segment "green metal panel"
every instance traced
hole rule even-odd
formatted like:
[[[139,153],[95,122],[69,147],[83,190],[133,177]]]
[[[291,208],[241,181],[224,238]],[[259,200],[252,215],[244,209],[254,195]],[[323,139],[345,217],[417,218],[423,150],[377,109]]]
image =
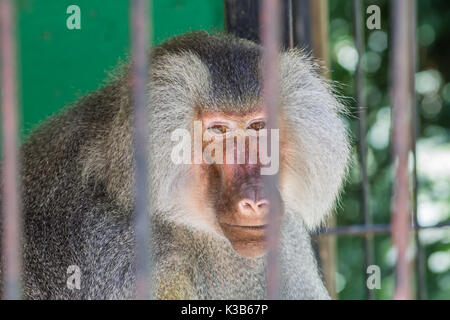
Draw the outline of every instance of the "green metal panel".
[[[17,17],[19,58],[19,82],[22,113],[21,131],[23,135],[45,118],[85,94],[100,87],[107,80],[108,74],[121,59],[125,59],[129,51],[129,0],[18,0],[17,5],[18,13]],[[222,31],[224,18],[222,0],[153,0],[153,17],[154,41],[158,43],[171,36],[193,30]],[[69,16],[66,12],[68,5],[78,5],[81,10],[81,30],[69,30],[66,26],[66,21]]]

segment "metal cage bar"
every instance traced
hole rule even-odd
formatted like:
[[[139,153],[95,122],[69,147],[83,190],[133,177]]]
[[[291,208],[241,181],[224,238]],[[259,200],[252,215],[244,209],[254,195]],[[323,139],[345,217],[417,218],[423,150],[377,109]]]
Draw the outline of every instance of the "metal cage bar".
[[[224,0],[225,18],[225,27],[227,32],[236,35],[236,36],[254,41],[259,42],[259,24],[258,19],[260,6],[258,1],[250,0]]]
[[[225,22],[225,31],[238,37],[261,43],[260,22],[259,18],[262,1],[258,0],[224,0]],[[295,43],[294,32],[294,24],[295,19],[293,15],[293,7],[295,3],[291,0],[279,0],[280,4],[280,42],[284,48],[293,48]]]
[[[419,123],[417,97],[414,89],[412,90],[413,98],[412,127],[412,144],[413,166],[412,179],[413,201],[413,223],[417,226],[419,225],[418,218],[418,188],[416,143],[419,132]],[[425,253],[419,237],[419,232],[414,233],[414,234],[414,240],[417,252],[414,263],[415,271],[417,292],[416,297],[421,300],[427,299],[426,269],[425,268]],[[413,54],[412,63],[411,67],[415,75],[418,66],[416,30],[417,26],[417,15],[415,2],[411,7],[412,25],[410,29],[411,45],[411,51]],[[412,89],[414,85],[415,77],[410,78]]]
[[[293,5],[293,1],[291,0],[287,0],[285,7],[285,11],[287,16],[286,22],[287,21],[286,31],[286,35],[288,47],[290,49],[294,48],[294,26]]]
[[[20,204],[19,181],[18,135],[17,112],[16,61],[15,32],[15,25],[13,1],[9,0],[0,0],[0,39],[1,53],[0,57],[1,79],[1,90],[3,150],[2,181],[2,214],[3,222],[2,230],[3,278],[3,299],[21,299],[21,265],[22,267],[20,242],[21,236],[21,217]]]
[[[360,236],[364,236],[368,234],[383,234],[392,232],[392,226],[389,224],[379,224],[375,225],[362,225],[340,226],[336,227],[327,229],[320,230],[317,234],[326,235],[337,235]],[[429,226],[424,226],[414,225],[410,228],[418,231],[426,229],[437,229],[446,227],[450,227],[450,221],[445,221],[447,222],[442,222],[435,225]]]
[[[151,204],[148,200],[149,193],[149,163],[148,156],[149,152],[148,148],[149,144],[148,111],[148,80],[149,68],[147,52],[147,48],[149,41],[149,25],[148,20],[149,0],[131,0],[131,28],[132,50],[132,72],[131,77],[134,129],[134,150],[135,172],[135,210],[134,223],[136,247],[136,299],[148,299],[151,295],[150,281],[151,261],[149,251],[151,235],[151,229],[149,215],[151,211]]]
[[[367,169],[367,151],[366,134],[367,130],[366,111],[366,101],[364,93],[364,81],[363,64],[362,60],[364,52],[364,32],[362,4],[362,0],[352,0],[353,10],[353,28],[356,48],[358,53],[358,60],[355,75],[355,84],[356,98],[358,117],[358,153],[359,167],[361,175],[360,205],[363,218],[363,225],[371,225],[372,221],[370,212],[369,195],[369,185]],[[372,234],[364,234],[363,240],[364,242],[364,273],[369,266],[373,264],[374,260],[373,243]],[[366,285],[366,297],[370,300],[374,300],[374,291],[369,289]]]
[[[413,75],[413,58],[410,31],[414,17],[411,16],[412,7],[415,1],[407,0],[398,0],[391,3],[392,42],[391,61],[391,82],[393,114],[393,134],[392,138],[393,158],[396,167],[394,193],[392,201],[392,239],[397,252],[396,273],[396,285],[394,299],[411,299],[410,277],[411,272],[407,254],[409,243],[410,228],[411,222],[410,183],[408,167],[408,159],[412,144],[411,133],[411,121],[413,100],[412,96],[413,84],[410,80]]]
[[[329,78],[330,58],[328,40],[329,36],[328,29],[328,16],[329,12],[328,5],[328,0],[301,0],[308,1],[309,12],[310,16],[309,21],[311,24],[309,27],[311,44],[311,48],[315,58],[319,59],[321,75],[325,78]],[[331,298],[337,298],[336,293],[336,273],[337,249],[336,251],[337,239],[334,235],[327,237],[318,237],[318,250],[322,272],[325,281],[325,285],[330,294]],[[330,227],[336,226],[336,215],[330,215],[325,224]]]
[[[297,0],[292,3],[292,10],[294,18],[294,31],[293,29],[294,45],[295,45],[306,50],[307,51],[311,51],[312,47],[311,30],[310,5],[310,0]]]
[[[281,6],[279,0],[264,0],[261,5],[260,12],[260,37],[262,44],[262,104],[267,113],[268,143],[270,153],[271,140],[270,130],[279,128],[279,121],[278,117],[279,103],[278,97],[279,93],[278,83],[279,73],[279,66],[278,59],[280,43],[281,30],[280,26],[281,18]],[[276,208],[272,204],[269,210],[268,221],[267,247],[268,251],[267,256],[267,299],[277,299],[279,296],[279,230],[280,226],[279,222],[280,208]],[[278,202],[274,198],[278,191],[278,175],[271,175],[263,176],[263,180],[267,187],[269,198],[269,203],[274,204]]]

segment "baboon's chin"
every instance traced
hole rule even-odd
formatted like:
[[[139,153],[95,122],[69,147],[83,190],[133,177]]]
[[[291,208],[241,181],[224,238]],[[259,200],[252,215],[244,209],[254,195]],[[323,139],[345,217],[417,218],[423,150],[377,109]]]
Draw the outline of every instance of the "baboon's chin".
[[[236,252],[243,256],[251,258],[255,258],[261,256],[265,253],[265,241],[267,228],[264,226],[250,227],[225,224],[221,224],[221,226],[225,236],[228,238]]]
[[[256,258],[260,257],[264,255],[266,251],[265,249],[265,245],[264,241],[260,241],[262,242],[239,243],[232,244],[237,253],[245,257],[250,258]]]

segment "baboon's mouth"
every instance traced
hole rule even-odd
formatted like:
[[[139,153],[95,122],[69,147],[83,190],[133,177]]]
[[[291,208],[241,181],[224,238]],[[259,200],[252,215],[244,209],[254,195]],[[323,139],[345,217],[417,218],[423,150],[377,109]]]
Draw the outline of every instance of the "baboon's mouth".
[[[261,256],[264,252],[265,242],[267,230],[267,224],[255,225],[250,225],[232,224],[221,222],[220,224],[225,236],[226,236],[235,250],[240,254],[247,257],[256,257]]]
[[[263,230],[267,228],[267,224],[259,225],[238,225],[230,224],[222,222],[222,225],[224,225],[227,227],[238,228],[242,229],[257,230]]]

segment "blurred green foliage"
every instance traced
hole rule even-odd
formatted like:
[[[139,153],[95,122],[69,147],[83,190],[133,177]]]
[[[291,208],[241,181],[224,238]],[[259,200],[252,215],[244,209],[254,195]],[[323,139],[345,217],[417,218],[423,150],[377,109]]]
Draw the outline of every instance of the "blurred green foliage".
[[[450,54],[450,2],[442,0],[425,1],[418,0],[418,71],[416,78],[419,118],[418,162],[419,184],[419,223],[438,222],[450,219],[450,180],[446,181],[444,176],[433,176],[433,172],[439,172],[448,168],[445,162],[450,151],[450,65],[448,61]],[[372,4],[378,5],[381,9],[381,30],[369,30],[365,27],[365,53],[363,59],[366,85],[368,133],[368,169],[370,184],[370,210],[375,224],[388,224],[390,220],[390,206],[393,176],[389,141],[390,131],[389,63],[390,33],[390,1],[364,1],[364,8]],[[345,0],[330,0],[329,4],[330,10],[330,42],[332,78],[342,84],[341,91],[344,96],[355,98],[354,82],[355,52],[353,39],[352,2]],[[429,299],[450,299],[450,232],[448,228],[440,230],[428,230],[420,232],[420,238],[424,244],[426,256],[426,271],[427,295]],[[338,240],[338,264],[337,287],[340,299],[365,299],[365,279],[363,241],[360,237],[340,236]],[[376,290],[376,299],[391,299],[395,282],[394,272],[395,256],[389,235],[378,235],[374,237],[375,253],[375,262],[381,269],[382,282],[380,290]],[[359,201],[361,181],[357,161],[356,149],[354,149],[354,162],[337,216],[338,225],[362,224]],[[357,114],[354,99],[346,99],[352,115],[348,121],[355,143],[357,140]],[[435,154],[435,162],[431,168],[421,161],[429,153]],[[433,192],[437,187],[440,192]]]

